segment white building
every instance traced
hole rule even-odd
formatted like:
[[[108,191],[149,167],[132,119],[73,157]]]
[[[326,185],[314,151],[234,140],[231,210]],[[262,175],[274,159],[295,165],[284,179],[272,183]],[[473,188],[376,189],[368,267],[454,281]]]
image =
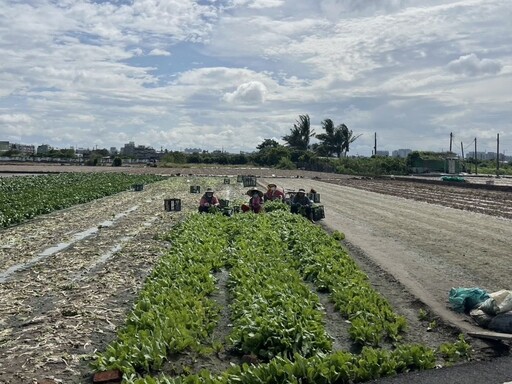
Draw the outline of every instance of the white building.
[[[399,150],[394,150],[392,153],[392,157],[405,158],[409,155],[408,154],[412,153],[412,150],[410,149],[397,149]]]

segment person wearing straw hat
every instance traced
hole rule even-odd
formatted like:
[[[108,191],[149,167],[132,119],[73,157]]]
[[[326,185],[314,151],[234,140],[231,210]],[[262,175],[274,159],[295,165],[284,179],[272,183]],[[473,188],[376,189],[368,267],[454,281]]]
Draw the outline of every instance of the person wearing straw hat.
[[[313,217],[312,206],[312,202],[305,193],[305,189],[300,188],[296,194],[293,198],[291,204],[291,213],[297,214],[301,213],[311,221],[314,222]]]
[[[242,211],[246,212],[250,210],[251,211],[255,213],[260,213],[261,211],[262,213],[264,200],[263,199],[263,192],[255,188],[248,190],[246,194],[251,197],[248,203],[249,204],[243,204],[242,207]]]
[[[264,201],[272,201],[276,200],[280,201],[284,201],[284,193],[280,190],[278,189],[276,184],[272,183],[271,183],[267,185],[268,190],[264,195]]]
[[[217,207],[221,204],[220,203],[218,199],[214,194],[214,193],[213,189],[209,187],[210,188],[207,188],[203,196],[201,197],[199,205],[199,213],[209,213],[211,207]]]

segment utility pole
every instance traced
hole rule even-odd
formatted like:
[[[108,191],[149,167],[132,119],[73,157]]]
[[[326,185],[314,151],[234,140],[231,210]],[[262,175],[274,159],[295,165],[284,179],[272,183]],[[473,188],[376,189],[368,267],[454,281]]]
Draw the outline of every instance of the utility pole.
[[[475,154],[475,175],[477,175],[478,174],[477,169],[477,161],[478,163],[477,154],[477,140],[476,136],[474,141],[475,145],[475,150],[474,148]]]
[[[462,163],[461,163],[463,171],[466,172],[466,167],[464,159],[464,152],[463,143],[461,140],[461,157]]]
[[[374,138],[374,156],[377,157],[377,135],[375,131]]]
[[[450,132],[450,141],[449,150],[451,154],[452,151],[452,146],[453,138],[453,134],[454,133]]]
[[[497,149],[496,166],[496,176],[499,176],[499,164],[500,166],[499,159],[500,156],[499,151],[499,132],[497,135]]]

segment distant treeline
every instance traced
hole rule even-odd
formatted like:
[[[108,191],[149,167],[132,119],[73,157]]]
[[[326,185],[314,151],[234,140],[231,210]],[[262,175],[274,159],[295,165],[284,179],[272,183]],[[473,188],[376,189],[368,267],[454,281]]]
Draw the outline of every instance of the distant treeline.
[[[366,175],[370,176],[383,175],[404,175],[412,173],[413,162],[419,158],[431,159],[436,156],[441,157],[447,154],[437,154],[430,152],[412,152],[407,158],[385,157],[321,157],[316,152],[309,150],[299,150],[280,145],[274,145],[270,146],[260,145],[257,151],[250,153],[233,154],[224,152],[217,152],[188,153],[173,151],[166,153],[158,162],[159,167],[181,167],[185,165],[204,164],[214,164],[228,166],[249,165],[283,169],[300,169],[313,171],[355,175]],[[60,162],[80,163],[87,165],[110,165],[118,166],[129,163],[146,163],[150,160],[131,159],[116,157],[95,157],[85,160],[78,159],[74,156],[67,159],[63,157],[61,152],[61,157],[53,160]],[[496,174],[496,162],[489,160],[478,160],[477,167],[479,174]],[[48,158],[26,157],[21,156],[16,158],[0,158],[2,160],[34,161],[38,162],[52,160]],[[469,173],[474,173],[475,169],[474,158],[463,163],[462,169]],[[512,165],[501,163],[499,173],[506,175],[512,175]]]

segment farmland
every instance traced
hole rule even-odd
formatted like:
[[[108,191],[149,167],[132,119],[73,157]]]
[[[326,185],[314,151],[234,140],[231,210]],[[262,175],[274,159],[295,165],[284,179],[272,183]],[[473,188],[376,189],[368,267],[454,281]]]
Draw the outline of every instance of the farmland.
[[[244,215],[231,219],[221,216],[199,216],[186,221],[187,213],[195,209],[199,196],[188,193],[190,185],[214,185],[220,197],[241,202],[244,190],[239,184],[224,185],[221,178],[199,178],[186,176],[146,185],[143,192],[127,191],[41,216],[16,226],[2,230],[0,254],[3,266],[1,286],[0,381],[14,383],[52,377],[70,382],[88,382],[92,373],[90,362],[100,369],[118,361],[126,373],[160,371],[171,376],[197,373],[202,369],[219,374],[233,363],[237,365],[245,358],[261,364],[259,375],[270,369],[300,369],[300,363],[321,367],[329,363],[316,357],[318,352],[339,351],[329,358],[350,361],[349,351],[360,353],[362,345],[391,347],[397,335],[404,345],[422,344],[427,348],[435,348],[446,342],[457,342],[457,333],[440,321],[434,332],[427,332],[428,322],[418,320],[418,308],[430,309],[399,290],[404,287],[387,279],[383,271],[393,270],[381,259],[388,258],[395,268],[421,262],[428,267],[427,257],[440,259],[440,248],[448,255],[441,264],[425,268],[425,280],[439,274],[430,285],[422,280],[433,303],[446,302],[444,287],[451,284],[474,283],[490,289],[502,288],[507,281],[505,275],[490,276],[476,267],[467,271],[460,266],[447,282],[443,267],[452,267],[462,260],[451,254],[461,246],[476,247],[477,239],[469,246],[447,231],[451,224],[447,222],[442,226],[422,224],[422,237],[434,236],[437,231],[443,235],[438,245],[419,238],[408,251],[416,259],[400,263],[398,258],[385,252],[402,247],[414,237],[405,233],[415,220],[420,223],[435,220],[428,210],[467,224],[463,230],[477,231],[469,225],[475,218],[461,211],[438,212],[439,207],[394,198],[311,180],[280,179],[279,183],[288,188],[313,187],[322,193],[328,216],[324,224],[327,230],[339,229],[347,234],[347,246],[354,251],[357,262],[370,277],[367,292],[373,292],[372,285],[383,293],[386,300],[377,306],[383,309],[390,302],[392,310],[385,318],[407,319],[409,327],[403,331],[397,322],[392,333],[369,332],[370,337],[364,336],[366,328],[353,320],[352,327],[344,320],[361,309],[344,307],[341,303],[330,303],[327,291],[337,292],[332,276],[344,276],[330,260],[328,268],[314,255],[330,253],[319,244],[313,246],[315,239],[323,239],[323,245],[333,241],[321,228],[294,217],[292,221],[278,213],[261,216]],[[180,292],[202,295],[197,299],[172,293],[166,296],[185,302],[168,303],[160,296],[161,303],[176,308],[190,308],[194,314],[192,318],[182,311],[178,318],[189,319],[185,341],[163,349],[173,351],[171,360],[162,359],[158,353],[150,360],[143,357],[140,364],[118,358],[127,342],[142,335],[130,337],[130,326],[146,316],[156,321],[143,298],[153,299],[150,289],[171,289],[157,280],[170,273]],[[301,319],[287,335],[294,341],[299,334],[304,340],[293,349],[286,344],[258,344],[258,330],[264,329],[286,342],[283,326],[271,327],[290,320],[277,311],[274,318],[262,315],[252,304],[258,302],[272,308],[290,303],[293,313],[305,312]],[[480,225],[490,229],[478,236],[479,248],[472,252],[472,260],[479,262],[478,253],[491,243],[496,257],[508,257],[498,243],[507,236],[506,221],[479,215]],[[182,198],[183,212],[163,212],[163,198]],[[407,213],[408,219],[386,215],[384,207]],[[314,250],[310,251],[300,242],[290,249],[285,245],[302,237]],[[201,255],[200,268],[181,258]],[[275,359],[274,368],[264,363],[284,352],[282,365]],[[375,236],[381,240],[381,258],[374,248]],[[272,220],[277,220],[282,231],[270,232]],[[475,344],[475,356],[481,358],[487,353]],[[352,269],[351,278],[361,275],[354,263]],[[174,253],[180,244],[191,252]],[[366,257],[369,253],[378,262],[373,264]],[[371,232],[377,223],[381,233]],[[443,362],[443,357],[437,356],[434,364]],[[386,322],[381,330],[394,328]],[[295,251],[302,257],[290,260]],[[397,356],[395,369],[402,369]],[[262,279],[257,272],[273,278]],[[383,359],[382,351],[373,358]],[[264,258],[276,253],[282,257]],[[276,283],[266,289],[267,281]],[[444,284],[431,290],[439,281]],[[249,374],[235,370],[232,374]],[[494,236],[484,243],[493,230]],[[396,238],[395,248],[389,243]],[[303,335],[312,334],[310,341]],[[274,275],[272,271],[287,272]],[[398,225],[400,218],[407,222]]]
[[[1,204],[0,227],[14,225],[42,214],[65,208],[124,191],[136,184],[143,184],[163,180],[165,177],[154,175],[131,175],[120,173],[110,175],[99,173],[64,173],[55,175],[46,175],[25,177],[20,179],[14,178],[6,178],[0,179],[0,198]]]

